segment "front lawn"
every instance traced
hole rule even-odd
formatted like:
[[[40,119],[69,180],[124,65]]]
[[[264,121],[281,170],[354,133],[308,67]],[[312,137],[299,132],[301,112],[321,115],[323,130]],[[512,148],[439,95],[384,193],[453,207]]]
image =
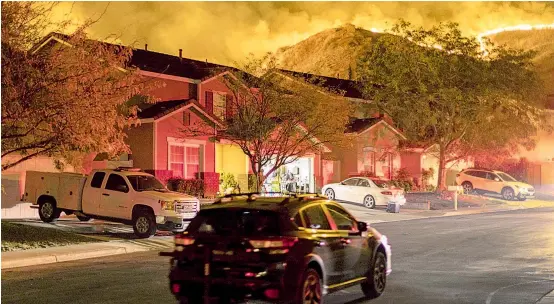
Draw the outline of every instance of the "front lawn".
[[[32,226],[2,221],[1,224],[1,250],[2,252],[52,247],[69,245],[81,243],[95,242],[99,242],[99,240],[81,235],[68,232],[57,229],[51,228],[36,227]]]

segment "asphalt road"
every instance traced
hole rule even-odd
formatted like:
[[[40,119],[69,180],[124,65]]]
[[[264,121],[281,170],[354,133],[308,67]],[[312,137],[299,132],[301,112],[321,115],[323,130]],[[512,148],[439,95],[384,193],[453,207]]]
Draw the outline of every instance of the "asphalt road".
[[[521,304],[534,303],[542,296],[554,288],[554,208],[547,208],[449,217],[445,217],[373,224],[373,226],[388,236],[392,244],[393,256],[393,272],[388,279],[387,290],[382,297],[369,303],[410,303],[433,304],[456,303]],[[2,303],[175,303],[167,287],[168,258],[157,257],[157,252],[140,253],[2,271]],[[358,286],[324,298],[326,303],[363,303]]]

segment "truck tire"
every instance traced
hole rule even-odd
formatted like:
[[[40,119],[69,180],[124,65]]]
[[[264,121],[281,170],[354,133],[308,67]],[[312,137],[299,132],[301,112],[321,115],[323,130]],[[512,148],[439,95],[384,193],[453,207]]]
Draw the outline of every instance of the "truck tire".
[[[56,204],[54,200],[50,198],[46,198],[41,200],[38,211],[40,219],[44,222],[49,223],[55,221],[60,216],[61,212],[56,206]]]
[[[87,216],[85,216],[77,215],[76,217],[80,220],[78,221],[86,222],[90,221],[91,218]]]
[[[136,236],[140,238],[148,238],[154,235],[157,229],[157,227],[154,215],[150,210],[138,209],[133,214],[133,229]]]

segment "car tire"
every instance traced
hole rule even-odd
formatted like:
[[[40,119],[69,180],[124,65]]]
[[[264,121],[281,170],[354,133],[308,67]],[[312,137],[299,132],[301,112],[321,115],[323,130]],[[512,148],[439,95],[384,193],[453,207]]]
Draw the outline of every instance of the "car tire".
[[[334,200],[335,198],[335,194],[333,189],[327,189],[325,192],[326,195],[329,200]]]
[[[77,217],[79,221],[83,222],[87,222],[91,220],[91,218],[87,216],[84,216],[78,215],[75,217]]]
[[[312,268],[308,268],[305,272],[302,279],[300,287],[297,293],[295,304],[301,304],[305,303],[307,297],[309,297],[311,303],[317,304],[321,304],[323,300],[323,294],[322,283],[321,278],[319,274],[316,270]]]
[[[361,288],[364,295],[367,299],[374,299],[382,295],[385,290],[386,286],[387,269],[386,258],[384,252],[378,251],[375,257],[375,261],[368,273],[367,280],[361,283]]]
[[[463,193],[466,194],[471,194],[475,191],[471,182],[466,181],[462,183]]]
[[[374,196],[368,195],[366,196],[365,196],[363,200],[363,204],[366,208],[373,209],[374,209],[376,204]]]
[[[59,218],[61,212],[56,206],[56,204],[54,200],[50,198],[49,198],[42,200],[40,204],[39,202],[39,207],[38,211],[40,219],[44,222],[49,223],[54,221]]]
[[[140,238],[148,238],[152,236],[156,233],[157,227],[154,215],[152,213],[150,210],[146,210],[142,209],[144,210],[139,210],[133,213],[133,230],[136,236]]]
[[[509,187],[506,187],[502,189],[501,194],[503,199],[506,200],[510,201],[515,199],[515,193],[513,189]]]

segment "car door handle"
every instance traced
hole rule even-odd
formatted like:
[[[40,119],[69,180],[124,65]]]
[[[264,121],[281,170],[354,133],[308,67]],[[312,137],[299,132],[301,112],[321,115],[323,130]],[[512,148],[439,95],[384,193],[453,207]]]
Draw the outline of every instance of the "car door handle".
[[[110,195],[106,193],[102,193],[103,196],[110,196]]]
[[[347,245],[351,243],[351,240],[347,238],[341,238],[340,241],[341,243]]]

